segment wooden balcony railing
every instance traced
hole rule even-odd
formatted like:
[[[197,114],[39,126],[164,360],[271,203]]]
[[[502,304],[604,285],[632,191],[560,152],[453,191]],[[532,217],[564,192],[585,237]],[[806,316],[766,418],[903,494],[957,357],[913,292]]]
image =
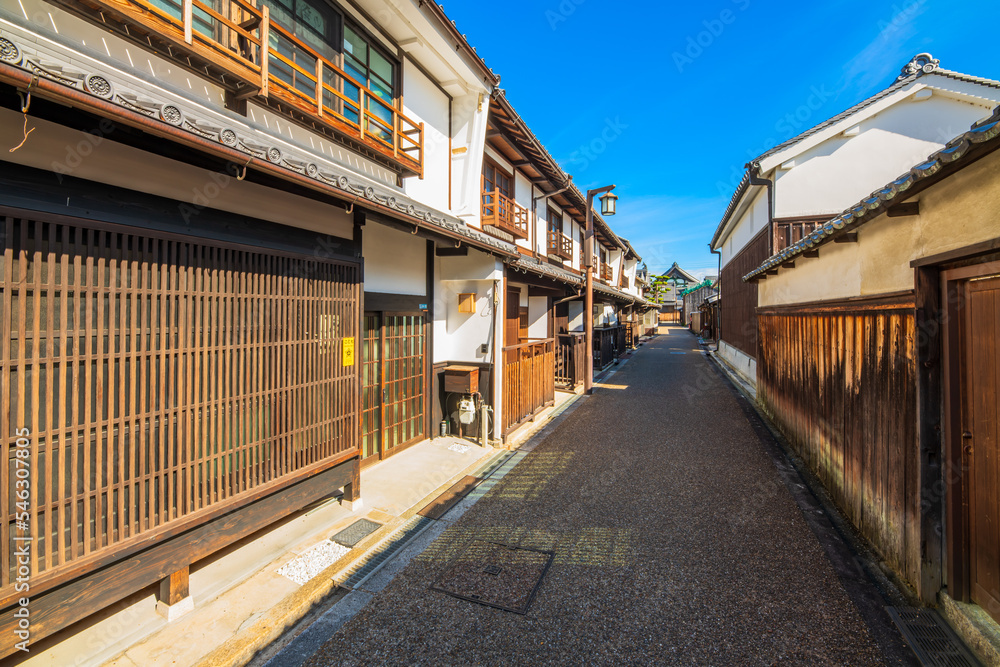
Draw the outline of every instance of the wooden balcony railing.
[[[627,289],[631,286],[629,278],[623,269],[621,273],[619,281],[619,287],[622,289]]]
[[[241,98],[255,97],[300,121],[315,125],[401,170],[406,175],[423,175],[424,127],[397,110],[394,100],[385,99],[344,72],[341,68],[294,36],[289,28],[271,20],[267,5],[257,8],[258,0],[53,0],[74,12],[130,38],[203,76],[208,76]]]
[[[415,122],[396,109],[391,100],[386,100],[353,78],[332,62],[315,51],[279,24],[272,22],[270,26],[269,55],[269,100],[282,102],[350,139],[357,140],[415,175],[423,175],[423,150],[424,124]]]
[[[533,417],[545,407],[554,403],[555,395],[555,339],[546,339],[507,347],[503,351],[503,397],[502,430],[505,435],[522,423]]]
[[[586,339],[583,333],[575,334],[561,334],[556,337],[555,378],[556,384],[564,388],[573,388],[584,380],[586,353]]]
[[[548,255],[558,257],[564,260],[570,260],[572,257],[572,240],[567,236],[560,232],[548,230]]]
[[[499,231],[508,234],[516,239],[528,239],[528,210],[497,190],[493,192],[482,192],[482,224],[485,231]]]
[[[266,89],[266,60],[261,45],[267,43],[268,7],[258,8],[253,0],[55,0],[59,4],[91,21],[102,24],[174,60],[178,60],[193,70],[211,76],[233,92],[254,94]]]
[[[607,264],[603,264],[600,268],[600,272],[599,275],[600,279],[610,284],[613,280],[613,271],[611,266]]]

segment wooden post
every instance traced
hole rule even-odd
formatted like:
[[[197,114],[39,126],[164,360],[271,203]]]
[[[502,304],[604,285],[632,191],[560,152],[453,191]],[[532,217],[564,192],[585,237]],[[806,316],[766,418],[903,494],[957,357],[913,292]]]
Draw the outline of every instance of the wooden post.
[[[317,57],[316,64],[316,78],[317,84],[316,95],[317,113],[321,118],[324,114],[323,95],[324,89],[323,82],[324,70],[322,58]]]
[[[360,488],[360,457],[352,462],[351,481],[344,486],[344,493],[342,503],[343,506],[353,512],[363,507]]]
[[[160,582],[158,599],[168,605],[174,605],[178,603],[183,599],[189,596],[189,565],[175,572],[174,572]]]
[[[940,272],[932,268],[917,268],[916,273],[915,306],[916,313],[918,398],[917,421],[919,452],[917,483],[919,492],[919,502],[909,504],[907,527],[909,531],[919,531],[920,554],[913,554],[918,559],[920,570],[917,578],[918,594],[925,603],[935,604],[941,587],[943,550],[942,523],[945,499],[940,492],[942,477],[942,461],[946,460],[942,435],[944,429],[941,420],[942,411],[941,316]],[[963,589],[960,573],[949,580],[952,595],[959,599]],[[945,481],[945,493],[948,497],[950,510],[959,496]],[[949,519],[949,529],[954,528],[955,516]]]
[[[269,7],[265,4],[262,8],[262,22],[260,32],[260,56],[261,84],[260,97],[268,97],[269,89]]]
[[[194,609],[193,599],[190,595],[189,588],[189,565],[182,568],[172,573],[160,581],[158,599],[156,606],[156,612],[171,622]]]
[[[363,88],[359,88],[359,127],[360,137],[363,141],[365,138],[365,116],[366,112],[365,107],[365,91]]]
[[[192,44],[193,38],[193,0],[182,0],[182,18],[184,26],[184,39],[187,44]]]

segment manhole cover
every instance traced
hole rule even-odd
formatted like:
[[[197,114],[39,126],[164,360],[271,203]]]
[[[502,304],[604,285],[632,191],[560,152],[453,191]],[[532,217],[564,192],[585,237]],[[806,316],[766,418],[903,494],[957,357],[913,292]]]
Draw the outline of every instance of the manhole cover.
[[[345,529],[334,535],[331,539],[335,543],[352,548],[362,540],[383,525],[366,519],[360,519],[349,526]]]
[[[887,611],[922,664],[927,667],[978,667],[980,663],[972,655],[935,610],[909,607],[886,607]]]
[[[534,598],[538,588],[553,559],[552,553],[474,540],[431,588],[461,599],[521,614],[526,614]]]

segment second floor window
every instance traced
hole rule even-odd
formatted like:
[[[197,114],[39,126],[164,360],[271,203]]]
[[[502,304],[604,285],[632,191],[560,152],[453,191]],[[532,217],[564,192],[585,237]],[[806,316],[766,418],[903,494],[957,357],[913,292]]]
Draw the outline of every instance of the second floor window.
[[[502,195],[508,198],[512,197],[511,177],[491,161],[485,161],[483,171],[483,193],[491,193],[498,190]]]
[[[342,15],[322,0],[262,0],[270,9],[272,19],[305,45],[339,68],[356,83],[366,88],[364,107],[368,118],[364,128],[368,134],[391,144],[393,135],[393,110],[395,106],[397,65],[362,32],[347,23]],[[272,57],[270,65],[272,75],[303,95],[308,101],[316,98],[316,78],[310,75],[316,70],[316,58],[296,43],[272,31],[269,46],[289,62]],[[325,89],[323,96],[324,105],[356,124],[360,124],[361,88],[328,67],[324,69],[324,82],[328,87],[341,93],[347,101]]]
[[[548,230],[553,233],[562,234],[562,214],[550,208],[547,210],[548,226]]]

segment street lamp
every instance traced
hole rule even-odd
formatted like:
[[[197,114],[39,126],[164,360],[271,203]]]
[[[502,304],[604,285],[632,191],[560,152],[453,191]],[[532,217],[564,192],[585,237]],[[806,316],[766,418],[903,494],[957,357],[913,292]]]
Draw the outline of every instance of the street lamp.
[[[609,191],[599,198],[602,205],[602,216],[613,216],[616,212],[616,203],[618,199],[618,196]]]
[[[584,315],[586,359],[586,366],[584,380],[584,394],[592,394],[593,378],[593,274],[594,238],[593,200],[596,195],[601,195],[602,214],[607,216],[614,215],[616,211],[616,202],[618,197],[612,193],[616,186],[612,185],[587,191],[586,230],[584,252],[584,266],[586,274],[586,290]]]

